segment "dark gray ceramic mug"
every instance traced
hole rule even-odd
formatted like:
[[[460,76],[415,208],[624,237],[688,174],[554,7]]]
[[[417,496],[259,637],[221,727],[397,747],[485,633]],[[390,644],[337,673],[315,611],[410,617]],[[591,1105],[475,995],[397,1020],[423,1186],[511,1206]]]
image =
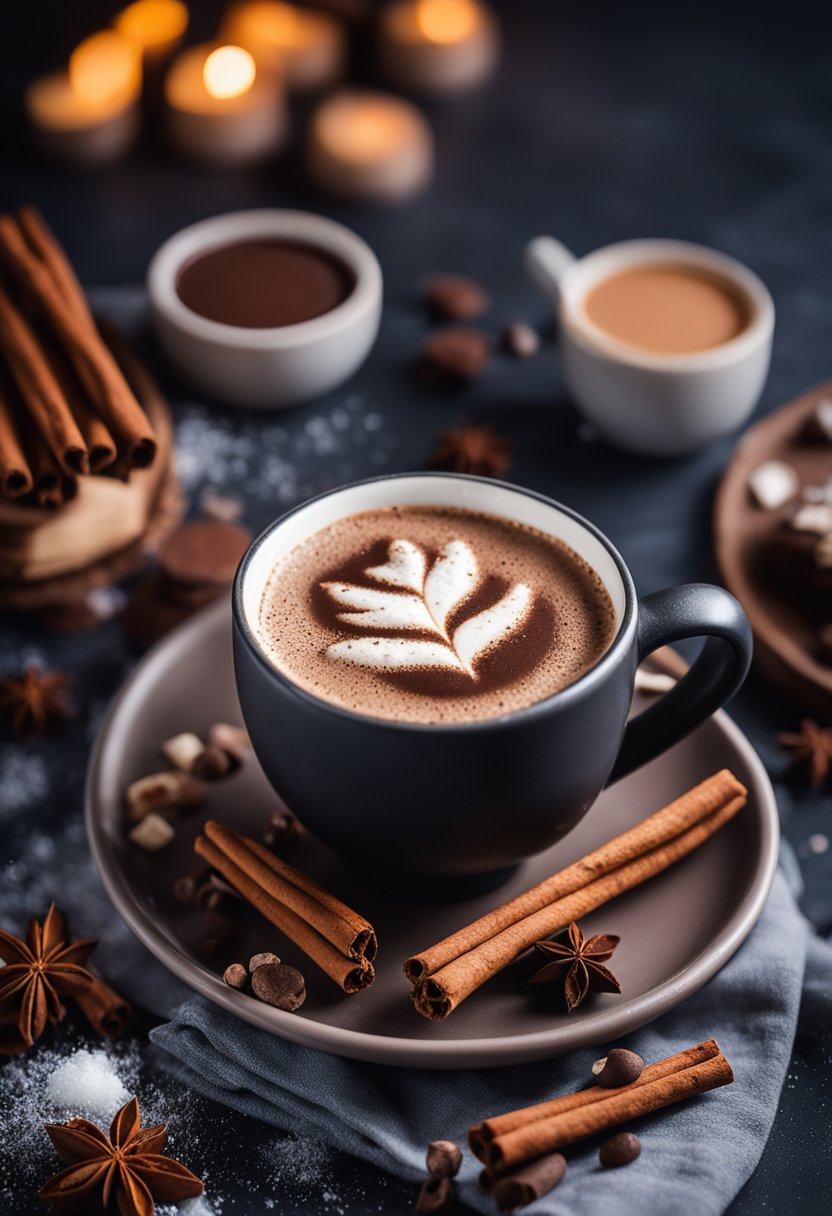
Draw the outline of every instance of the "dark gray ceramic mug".
[[[531,491],[482,478],[420,473],[380,478],[336,489],[308,502],[278,519],[252,544],[237,573],[233,594],[235,671],[242,710],[259,761],[278,792],[310,830],[374,883],[404,896],[461,897],[494,888],[518,862],[556,842],[584,816],[604,786],[649,761],[691,731],[734,695],[748,672],[752,648],[750,627],[738,602],[722,588],[703,584],[676,587],[638,599],[627,567],[607,537],[575,512]],[[384,506],[439,505],[483,512],[520,522],[562,539],[587,560],[603,580],[616,610],[616,634],[609,649],[588,672],[562,692],[504,717],[467,723],[432,725],[392,722],[356,713],[311,695],[276,668],[257,640],[256,623],[261,594],[276,559],[315,532],[348,515]],[[700,635],[708,639],[688,674],[655,704],[627,724],[638,663],[661,645]]]

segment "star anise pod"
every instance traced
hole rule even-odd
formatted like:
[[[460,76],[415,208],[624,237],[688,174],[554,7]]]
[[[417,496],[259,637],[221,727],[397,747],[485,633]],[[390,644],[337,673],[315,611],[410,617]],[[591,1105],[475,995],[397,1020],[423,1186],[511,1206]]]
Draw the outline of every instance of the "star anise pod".
[[[610,959],[620,940],[618,935],[596,935],[587,940],[578,926],[574,922],[568,926],[568,941],[538,941],[535,947],[552,960],[534,974],[528,982],[533,985],[564,979],[567,1012],[571,1012],[581,1004],[590,991],[621,993],[620,985],[610,970],[602,964]]]
[[[791,753],[791,767],[803,771],[810,787],[817,788],[828,779],[832,770],[832,728],[823,728],[811,719],[803,719],[798,733],[781,733],[777,738],[779,745],[785,750]]]
[[[40,1190],[39,1197],[48,1201],[59,1211],[100,1210],[117,1210],[120,1216],[154,1216],[154,1200],[172,1204],[200,1195],[204,1189],[202,1181],[180,1163],[162,1154],[167,1134],[165,1125],[161,1124],[142,1129],[138,1099],[134,1096],[114,1117],[108,1135],[87,1119],[75,1118],[66,1124],[46,1125],[46,1130],[59,1154],[69,1164]]]
[[[17,739],[27,740],[42,732],[47,726],[64,721],[74,715],[74,708],[70,693],[71,682],[69,677],[59,672],[46,672],[31,664],[19,675],[0,679],[0,710],[10,716]]]
[[[48,1020],[53,1025],[62,1020],[66,1012],[60,997],[86,991],[96,981],[85,965],[96,943],[94,939],[66,940],[66,924],[63,916],[52,903],[42,926],[35,918],[30,923],[25,941],[0,929],[0,958],[7,964],[0,969],[0,1020],[8,1032],[16,1014],[16,1033],[0,1035],[0,1055],[18,1055],[40,1038]]]
[[[509,443],[490,426],[465,423],[441,433],[430,463],[432,467],[463,473],[478,474],[483,476],[500,477],[506,474],[510,464]]]

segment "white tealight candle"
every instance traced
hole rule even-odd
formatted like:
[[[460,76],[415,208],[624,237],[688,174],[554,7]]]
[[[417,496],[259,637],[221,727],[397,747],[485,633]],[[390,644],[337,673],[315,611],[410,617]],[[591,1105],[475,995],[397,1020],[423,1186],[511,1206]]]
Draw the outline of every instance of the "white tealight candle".
[[[320,186],[342,197],[377,203],[394,202],[410,196],[422,189],[431,178],[433,166],[433,139],[425,119],[415,107],[402,99],[381,93],[344,91],[329,98],[321,104],[313,117],[308,138],[307,159],[310,174]]]
[[[147,66],[165,58],[174,50],[181,40],[187,28],[189,19],[186,5],[179,0],[135,0],[116,16],[113,23],[116,30],[133,43],[141,52]]]
[[[137,102],[141,86],[141,57],[132,43],[114,30],[105,30],[93,35],[81,43],[71,55],[67,69],[38,79],[31,84],[25,93],[25,109],[37,142],[47,153],[73,163],[92,164],[112,161],[127,150],[138,130]]]
[[[379,56],[382,67],[390,80],[407,89],[426,95],[447,95],[463,92],[481,84],[493,74],[498,60],[500,43],[498,25],[492,12],[477,0],[396,0],[383,10],[380,20]]]
[[[231,7],[223,27],[223,37],[250,50],[259,68],[280,73],[290,91],[302,92],[318,90],[333,84],[342,74],[346,50],[342,24],[330,15],[277,0],[253,0]]]
[[[258,73],[253,57],[242,47],[201,45],[183,52],[173,63],[165,81],[168,133],[175,146],[188,155],[219,167],[235,167],[261,160],[278,148],[286,135],[286,118],[281,86],[275,75]]]

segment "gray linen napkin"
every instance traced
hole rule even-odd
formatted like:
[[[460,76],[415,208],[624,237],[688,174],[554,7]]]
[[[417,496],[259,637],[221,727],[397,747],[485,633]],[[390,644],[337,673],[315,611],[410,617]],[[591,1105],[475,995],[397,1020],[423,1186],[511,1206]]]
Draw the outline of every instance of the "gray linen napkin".
[[[638,1161],[624,1170],[604,1171],[597,1165],[597,1145],[568,1149],[569,1170],[560,1187],[525,1211],[553,1216],[642,1216],[645,1210],[661,1211],[662,1216],[719,1216],[756,1168],[774,1118],[798,1022],[809,930],[797,907],[785,872],[779,870],[762,916],[742,949],[704,989],[660,1019],[629,1037],[624,1043],[651,1062],[715,1035],[735,1071],[735,1084],[652,1116],[643,1123],[643,1152]],[[277,1039],[198,999],[191,999],[178,1009],[170,1022],[153,1030],[150,1038],[168,1054],[167,1065],[197,1090],[261,1120],[323,1141],[415,1182],[424,1177],[424,1147],[434,1138],[449,1138],[463,1144],[467,1127],[479,1118],[550,1098],[587,1084],[597,1049],[542,1063],[481,1071],[441,1072],[371,1065],[345,1060]],[[816,942],[807,998],[815,1004],[832,1000],[832,951]],[[459,1180],[461,1197],[476,1210],[494,1212],[494,1205],[477,1187],[478,1164],[467,1151]]]

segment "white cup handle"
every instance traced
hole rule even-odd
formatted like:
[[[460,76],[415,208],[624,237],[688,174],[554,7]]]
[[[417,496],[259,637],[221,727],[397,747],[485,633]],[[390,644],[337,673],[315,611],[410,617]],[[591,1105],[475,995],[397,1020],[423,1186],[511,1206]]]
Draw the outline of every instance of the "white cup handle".
[[[527,269],[532,279],[541,291],[550,298],[559,296],[560,282],[565,272],[577,259],[561,242],[550,236],[541,236],[534,239],[526,246],[525,261]]]

